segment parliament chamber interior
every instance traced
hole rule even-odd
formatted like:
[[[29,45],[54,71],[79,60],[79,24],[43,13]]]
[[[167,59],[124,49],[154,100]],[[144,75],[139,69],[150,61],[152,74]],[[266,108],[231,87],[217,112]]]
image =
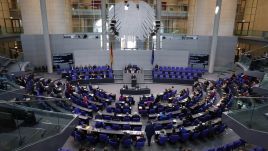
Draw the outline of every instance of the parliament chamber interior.
[[[268,23],[267,19],[268,7],[268,0],[0,0],[0,151],[161,151],[268,151],[268,73]]]

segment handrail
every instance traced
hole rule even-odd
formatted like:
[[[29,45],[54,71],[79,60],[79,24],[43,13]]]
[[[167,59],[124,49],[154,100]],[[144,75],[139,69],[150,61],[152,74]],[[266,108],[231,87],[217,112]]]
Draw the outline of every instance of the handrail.
[[[251,52],[257,51],[258,50],[268,47],[268,45],[265,45],[265,46],[255,49],[247,51],[241,54],[247,54]]]
[[[268,97],[248,97],[238,96],[234,96],[235,99],[268,99]]]
[[[0,58],[8,60],[16,61],[16,59],[13,59],[2,56],[0,56]]]
[[[50,102],[57,101],[69,101],[69,99],[65,98],[59,98],[48,96],[38,96],[22,93],[17,93],[12,91],[20,90],[21,89],[18,89],[10,91],[0,90],[1,91],[5,93],[9,93],[23,95],[25,96],[38,98],[49,99],[45,101],[52,101]],[[15,103],[24,102],[25,104],[25,101],[10,101],[7,103]],[[28,101],[26,102],[36,102],[34,101],[30,101],[32,100]],[[2,95],[4,94],[0,94],[0,96]],[[0,104],[2,103],[1,101]],[[54,100],[51,100],[52,99]]]

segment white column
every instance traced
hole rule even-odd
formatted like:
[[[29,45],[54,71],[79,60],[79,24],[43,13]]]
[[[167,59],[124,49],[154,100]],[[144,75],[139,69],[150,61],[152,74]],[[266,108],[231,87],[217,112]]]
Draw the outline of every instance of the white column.
[[[209,73],[213,73],[214,72],[215,56],[216,58],[217,44],[219,28],[220,19],[221,11],[222,0],[218,0],[216,1],[215,14],[213,28],[213,34],[212,38],[211,49],[209,59]]]
[[[222,3],[220,20],[219,29],[219,35],[222,36],[233,36],[234,27],[235,23],[236,12],[237,4],[237,0],[223,0]]]
[[[194,17],[193,34],[196,35],[212,35],[213,23],[214,14],[216,2],[216,0],[196,0],[195,7],[196,9],[194,13]]]
[[[52,34],[58,34],[71,33],[72,31],[72,12],[70,0],[46,0],[47,8],[47,13],[49,29],[49,33]],[[42,22],[39,0],[19,0],[22,17],[22,25],[23,23],[24,34],[42,34],[42,26],[41,22]]]
[[[191,28],[193,32],[192,33],[194,35],[209,35],[209,36],[213,34],[213,26],[214,14],[216,2],[216,0],[193,0],[193,2],[189,4],[195,4],[195,6],[193,5],[189,5],[196,8],[192,9],[194,8],[189,8],[190,25],[192,22],[193,26],[189,25],[188,27],[191,34]],[[221,18],[219,28],[219,35],[222,36],[231,36],[233,35],[234,25],[236,14],[237,0],[223,0],[222,2],[222,6],[220,18]],[[191,19],[191,17],[193,18],[195,19]]]
[[[161,0],[156,0],[156,20],[160,20],[161,22],[161,13],[162,8],[161,4],[162,6]],[[156,50],[160,50],[160,28],[156,34]]]
[[[102,26],[102,48],[104,51],[107,50],[107,34],[106,30],[107,32],[106,25],[106,0],[102,0],[101,3],[101,10]]]
[[[46,0],[40,0],[40,4],[42,20],[43,31],[44,43],[45,48],[46,60],[47,65],[48,73],[52,73],[53,72],[52,61],[52,57],[50,45],[49,33],[48,24],[46,4]]]
[[[71,33],[72,31],[72,13],[71,4],[70,0],[46,0],[47,10],[48,19],[49,33],[52,34],[62,34]]]

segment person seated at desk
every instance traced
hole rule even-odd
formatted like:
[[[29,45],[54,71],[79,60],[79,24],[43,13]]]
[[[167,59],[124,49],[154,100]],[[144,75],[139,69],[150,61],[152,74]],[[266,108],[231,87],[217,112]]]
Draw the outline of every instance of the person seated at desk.
[[[160,136],[161,137],[165,137],[167,135],[165,130],[161,130],[159,134],[155,134],[155,140],[158,144],[159,141]]]
[[[150,101],[154,101],[154,96],[155,95],[151,94],[150,99]]]
[[[195,131],[201,131],[207,128],[206,124],[204,123],[199,123],[197,127],[196,126]]]
[[[158,116],[158,120],[163,120],[167,119],[167,116],[165,112],[160,112],[160,114]]]
[[[127,98],[126,96],[126,102],[133,105],[135,104],[135,101],[133,97],[132,96],[128,96]]]
[[[87,106],[89,102],[88,103],[89,99],[86,97],[88,96],[83,96],[83,104],[85,104]]]
[[[120,117],[118,117],[116,112],[114,112],[114,114],[112,118],[114,121],[120,121],[121,120]]]
[[[134,112],[133,116],[132,114],[132,118],[140,118],[141,117],[137,112]]]
[[[157,95],[155,99],[156,104],[157,103],[160,102],[162,96],[158,95]]]
[[[184,121],[183,119],[183,124],[184,126],[188,126],[191,125],[191,124],[193,120],[193,118],[191,114],[188,114],[185,119]]]
[[[183,133],[187,133],[189,131],[187,130],[182,126],[179,128],[179,134],[181,137]]]
[[[129,139],[131,139],[131,136],[127,133],[125,131],[121,139],[121,141],[122,143]]]
[[[119,147],[120,142],[120,138],[116,135],[112,135],[110,138],[111,141],[116,142],[116,144],[118,144],[117,148],[118,147]]]
[[[174,124],[176,125],[174,127],[173,125],[172,132],[167,134],[169,136],[174,134],[178,134],[177,130],[176,130],[178,125]]]
[[[188,108],[187,109],[184,105],[181,110],[181,112],[185,115],[187,115],[191,113],[191,112]]]
[[[144,94],[142,95],[144,96],[140,97],[140,101],[146,101],[147,99],[147,98]]]
[[[120,98],[119,96],[119,101],[126,101],[126,97],[121,94]]]

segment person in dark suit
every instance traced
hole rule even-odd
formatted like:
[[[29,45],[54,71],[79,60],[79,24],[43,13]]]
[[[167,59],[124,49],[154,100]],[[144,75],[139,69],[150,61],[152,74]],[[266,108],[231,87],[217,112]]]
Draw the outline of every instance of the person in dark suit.
[[[154,126],[151,121],[148,121],[148,124],[146,126],[145,131],[148,142],[148,146],[152,145],[151,144],[151,140],[152,136],[156,133],[155,132]]]
[[[121,139],[122,144],[124,142],[128,139],[131,139],[131,137],[128,133],[124,132],[124,134],[122,138]]]

